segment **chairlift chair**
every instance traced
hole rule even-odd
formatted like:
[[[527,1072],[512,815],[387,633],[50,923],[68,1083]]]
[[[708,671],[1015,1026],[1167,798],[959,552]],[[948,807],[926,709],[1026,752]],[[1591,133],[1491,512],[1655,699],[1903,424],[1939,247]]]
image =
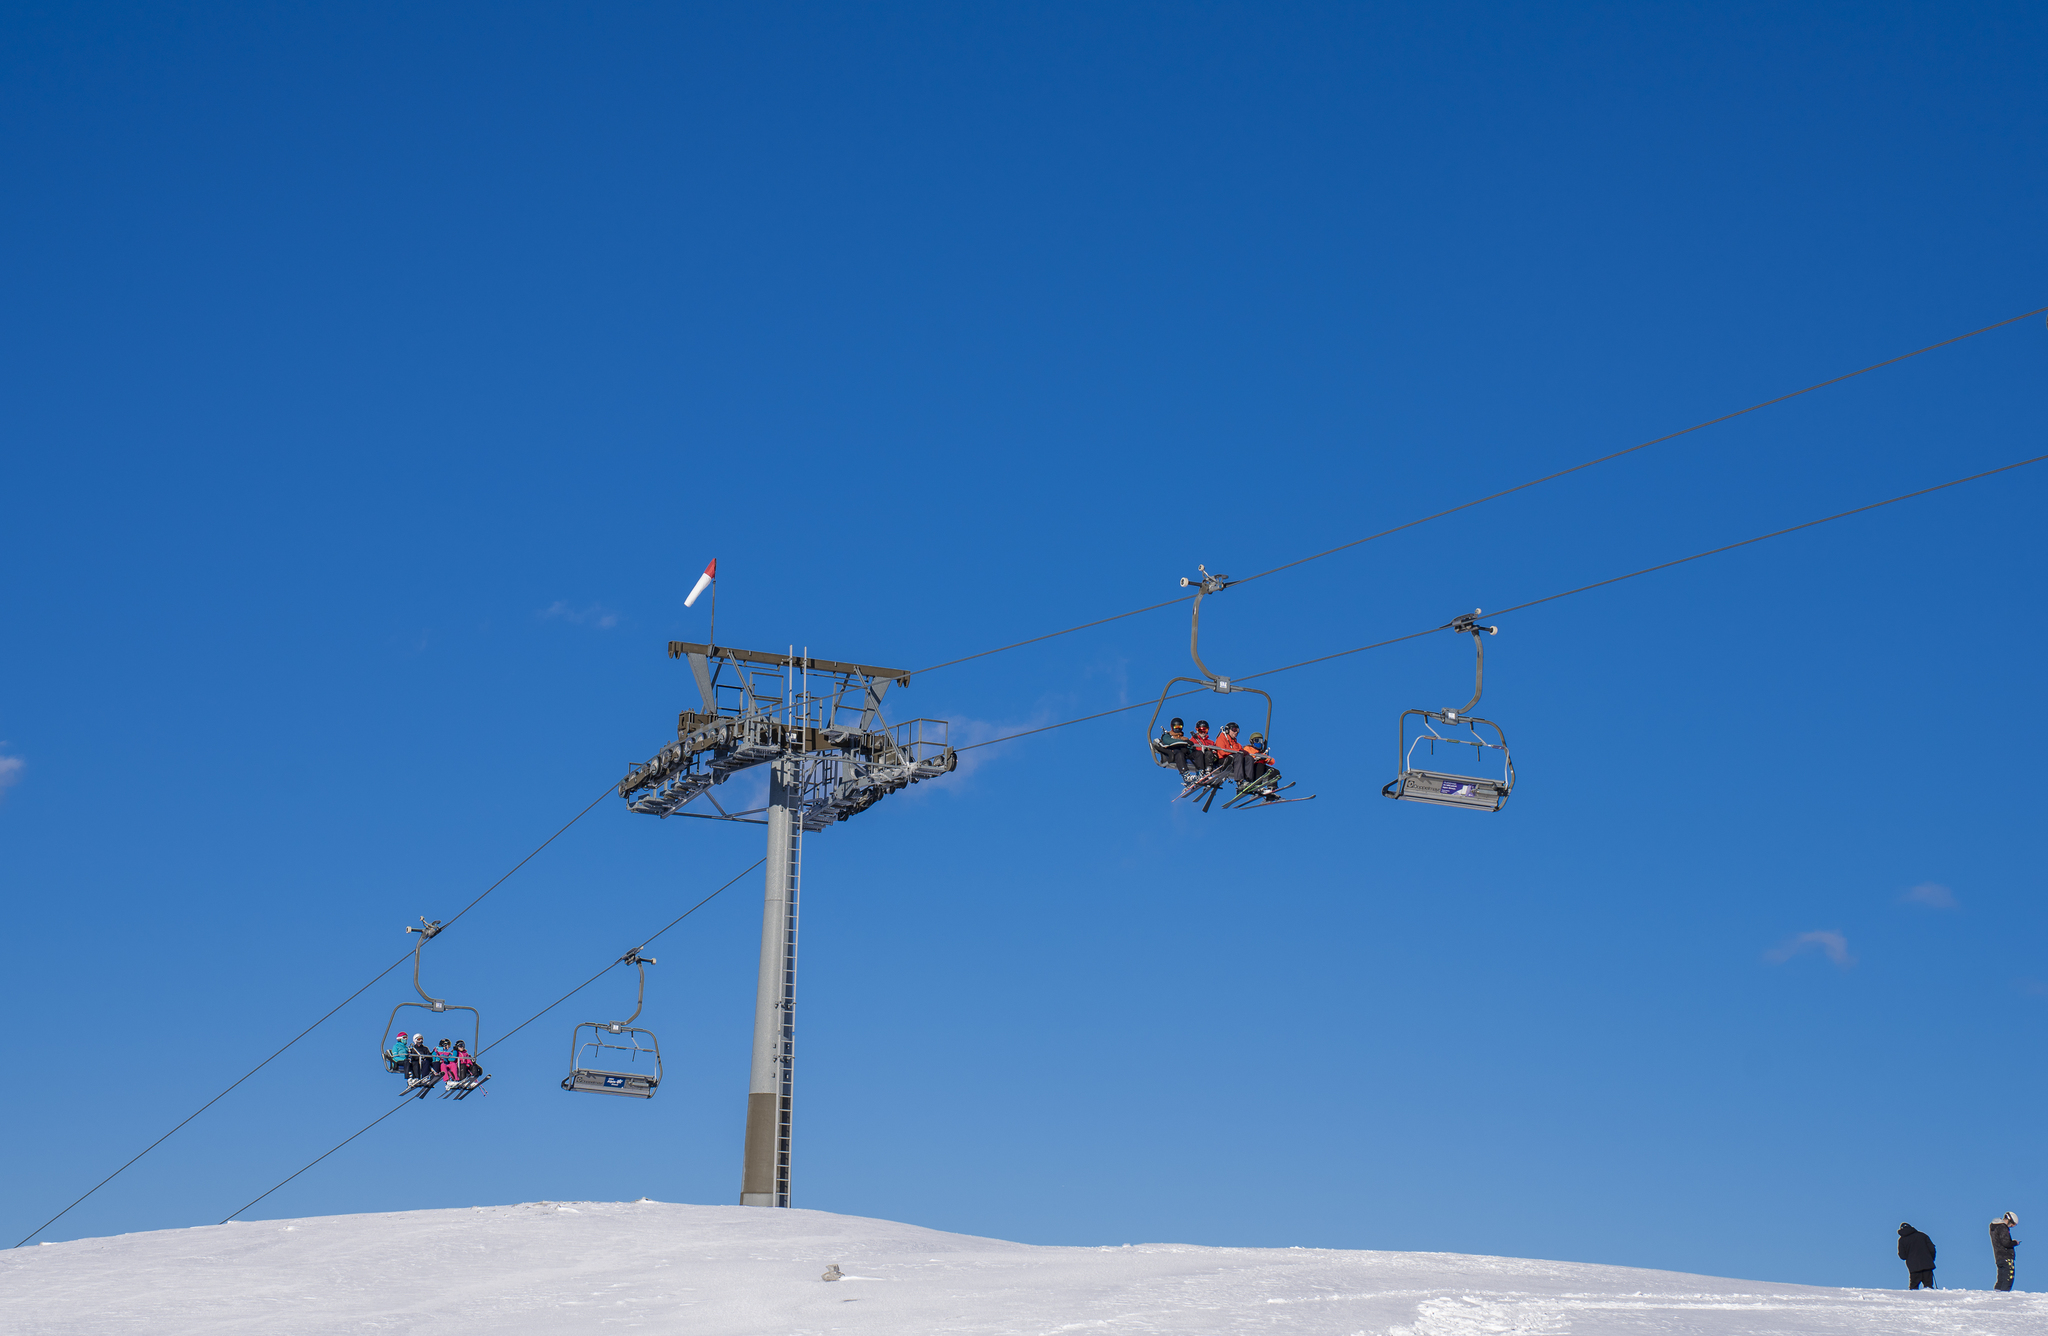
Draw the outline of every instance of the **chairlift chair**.
[[[1199,656],[1199,615],[1203,597],[1222,591],[1234,583],[1228,575],[1208,573],[1205,565],[1198,565],[1200,579],[1181,578],[1180,585],[1196,589],[1191,621],[1190,654],[1202,678],[1174,677],[1166,684],[1147,727],[1149,748],[1154,762],[1161,767],[1176,769],[1191,791],[1213,777],[1214,758],[1204,758],[1191,748],[1191,753],[1198,764],[1193,769],[1169,759],[1155,732],[1157,721],[1174,686],[1182,683],[1223,694],[1246,692],[1259,695],[1266,701],[1265,722],[1260,732],[1271,746],[1273,705],[1272,696],[1265,691],[1240,685],[1209,670]],[[1212,791],[1209,801],[1213,803],[1215,795]],[[1221,779],[1213,781],[1220,787]]]
[[[405,932],[421,934],[415,948],[414,987],[423,999],[421,1003],[401,1002],[394,1007],[386,1026],[380,1048],[380,1056],[387,1073],[404,1074],[404,1068],[392,1059],[389,1049],[398,1013],[409,1007],[437,1014],[466,1011],[472,1015],[472,1036],[468,1050],[473,1061],[480,1050],[480,1013],[473,1007],[455,1005],[428,995],[420,984],[420,953],[426,942],[441,930],[442,924],[438,920],[430,923],[421,916],[422,927],[408,927]],[[422,1098],[440,1079],[436,1070],[423,1079],[413,1078],[420,1087]],[[459,1088],[464,1095],[488,1077],[455,1082],[450,1089]]]
[[[645,965],[658,963],[654,958],[641,956],[636,948],[620,959],[639,968],[639,989],[635,1012],[623,1022],[582,1022],[572,1030],[571,1071],[560,1084],[564,1091],[651,1098],[663,1079],[658,1040],[651,1030],[632,1026],[644,1007]],[[631,1070],[615,1070],[617,1059],[608,1059],[606,1054],[623,1054]],[[651,1061],[651,1070],[637,1066],[643,1055]],[[581,1034],[585,1028],[594,1032],[587,1041]]]
[[[1480,634],[1497,634],[1497,628],[1477,625],[1478,611],[1458,617],[1444,629],[1473,636],[1476,655],[1474,695],[1463,709],[1403,711],[1398,722],[1398,778],[1382,788],[1384,797],[1483,811],[1500,811],[1514,785],[1514,766],[1499,724],[1469,714],[1483,692],[1484,649]],[[1498,752],[1498,774],[1467,774],[1457,770],[1432,768],[1437,745],[1474,748],[1471,770],[1493,769],[1484,762],[1489,752]],[[1425,762],[1418,764],[1417,751],[1427,744]]]

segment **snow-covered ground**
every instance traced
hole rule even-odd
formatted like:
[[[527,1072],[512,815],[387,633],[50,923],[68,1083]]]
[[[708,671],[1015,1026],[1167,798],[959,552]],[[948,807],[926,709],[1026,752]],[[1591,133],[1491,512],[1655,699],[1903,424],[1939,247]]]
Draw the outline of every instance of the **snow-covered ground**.
[[[59,1336],[409,1332],[559,1336],[632,1329],[696,1336],[807,1336],[812,1333],[1289,1333],[1451,1336],[1878,1333],[1905,1336],[2041,1336],[2048,1331],[2048,1296],[1967,1291],[1865,1291],[1769,1284],[1616,1267],[1447,1254],[1184,1246],[1060,1247],[1016,1244],[825,1212],[668,1204],[574,1202],[317,1218],[162,1231],[25,1248],[0,1256],[0,1327],[12,1336]],[[819,1276],[836,1262],[847,1278],[827,1284]]]

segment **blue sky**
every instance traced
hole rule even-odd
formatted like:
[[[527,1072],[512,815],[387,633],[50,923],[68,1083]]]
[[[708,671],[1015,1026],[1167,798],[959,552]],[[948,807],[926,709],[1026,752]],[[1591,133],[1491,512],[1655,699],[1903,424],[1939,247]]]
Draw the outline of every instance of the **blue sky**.
[[[915,668],[1173,595],[1183,574],[1258,570],[2043,305],[2044,23],[2039,7],[1054,6],[12,7],[0,15],[1,375],[0,758],[8,1016],[35,1059],[0,1113],[18,1238],[397,957],[405,923],[452,914],[668,737],[691,692],[664,641],[705,631],[682,594],[717,555],[721,642]],[[1469,650],[1436,636],[1276,677],[1275,751],[1316,802],[1246,816],[1187,812],[1143,751],[1143,712],[1011,742],[808,842],[799,1016],[797,1203],[1027,1241],[1288,1244],[1522,1254],[1830,1284],[1898,1284],[1892,1231],[1905,1218],[1936,1236],[1947,1284],[1989,1285],[1983,1221],[2048,1210],[2037,1135],[2048,989],[2036,810],[2042,465],[1501,619],[1484,704],[1513,744],[1521,783],[1495,817],[1383,801],[1399,711],[1463,701]],[[2048,338],[2039,317],[1235,591],[1205,606],[1205,659],[1238,675],[1440,624],[2039,453]],[[498,1049],[491,1098],[410,1107],[258,1207],[258,1218],[571,1197],[735,1201],[759,912],[755,874],[662,939],[647,1005],[671,1078],[651,1105],[561,1095],[570,1027],[631,1000],[618,973]],[[759,829],[637,817],[605,802],[430,948],[429,981],[504,1030],[757,859]],[[395,973],[52,1228],[53,1239],[215,1222],[387,1107],[370,1033],[409,991]],[[1179,607],[920,677],[890,703],[975,740],[1139,700],[1188,667]]]

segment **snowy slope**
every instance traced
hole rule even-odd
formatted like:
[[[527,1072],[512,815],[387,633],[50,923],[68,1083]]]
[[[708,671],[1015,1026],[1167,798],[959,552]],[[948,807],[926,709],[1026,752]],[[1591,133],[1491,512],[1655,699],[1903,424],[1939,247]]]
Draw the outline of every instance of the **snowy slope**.
[[[541,1336],[636,1330],[706,1336],[830,1333],[1385,1333],[1389,1336],[1515,1336],[1533,1334],[1897,1333],[1901,1336],[2040,1336],[2048,1331],[2048,1296],[1962,1291],[1911,1294],[1765,1284],[1615,1267],[1443,1254],[1147,1245],[1102,1248],[1030,1246],[824,1212],[642,1203],[541,1203],[236,1224],[26,1247],[0,1256],[0,1326],[11,1336],[58,1336],[407,1332]],[[824,1284],[821,1271],[836,1261],[849,1278]]]

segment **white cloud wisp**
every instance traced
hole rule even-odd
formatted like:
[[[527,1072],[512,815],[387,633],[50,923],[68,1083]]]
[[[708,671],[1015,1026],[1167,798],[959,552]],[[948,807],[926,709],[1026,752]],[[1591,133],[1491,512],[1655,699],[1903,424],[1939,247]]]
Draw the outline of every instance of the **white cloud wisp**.
[[[1850,954],[1844,935],[1838,931],[1820,930],[1800,934],[1780,946],[1765,953],[1765,959],[1771,963],[1782,964],[1811,949],[1819,949],[1838,968],[1847,969],[1855,963],[1855,957]]]
[[[1900,903],[1916,904],[1938,909],[1953,909],[1958,907],[1958,902],[1951,888],[1935,882],[1926,882],[1914,886],[1900,894],[1898,898]]]
[[[565,601],[559,600],[537,614],[542,620],[555,619],[564,620],[573,625],[588,626],[597,629],[612,629],[619,623],[619,615],[596,604],[581,608],[574,607]]]

